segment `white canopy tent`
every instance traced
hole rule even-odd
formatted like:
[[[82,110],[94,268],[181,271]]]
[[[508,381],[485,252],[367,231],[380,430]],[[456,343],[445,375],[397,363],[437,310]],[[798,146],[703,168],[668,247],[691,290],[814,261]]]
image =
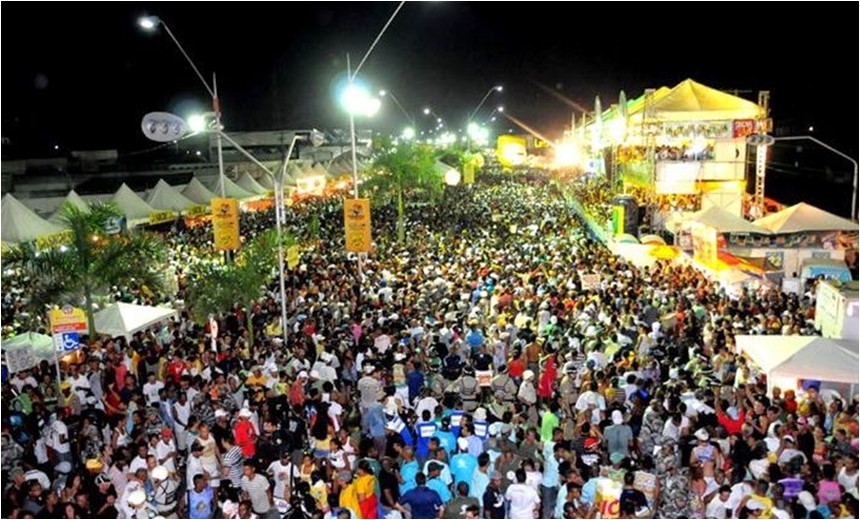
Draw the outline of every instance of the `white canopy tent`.
[[[26,332],[2,341],[2,351],[4,355],[4,361],[10,373],[16,373],[37,366],[44,360],[54,362],[55,358],[53,337],[33,332]]]
[[[858,231],[858,224],[850,220],[828,212],[811,205],[802,202],[754,221],[755,225],[769,230],[776,234],[785,233],[798,233],[816,231]]]
[[[55,235],[64,231],[62,227],[40,217],[9,193],[2,198],[2,210],[0,210],[0,220],[2,220],[2,241],[12,243],[27,242],[43,236]]]
[[[62,221],[64,206],[68,203],[83,211],[89,211],[89,204],[78,194],[72,189],[63,200],[53,214],[48,218],[49,222],[63,226],[63,221]]]
[[[199,180],[195,176],[183,189],[181,193],[184,196],[200,205],[210,206],[212,198],[218,197],[213,193]]]
[[[742,233],[767,235],[772,234],[770,230],[747,221],[739,216],[735,215],[724,209],[716,206],[715,205],[690,215],[686,222],[695,222],[715,229],[721,233]]]
[[[226,197],[239,199],[240,200],[245,200],[259,197],[255,194],[251,193],[239,186],[229,178],[223,175],[223,179],[225,188],[224,192]],[[222,178],[216,177],[211,185],[207,186],[213,193],[218,194],[222,193],[221,186]]]
[[[177,311],[169,308],[144,306],[118,302],[94,314],[94,318],[96,331],[101,334],[107,334],[113,337],[122,336],[129,338],[135,333],[159,322],[178,315]]]
[[[236,182],[238,186],[247,191],[256,195],[262,195],[266,194],[268,190],[259,183],[246,171],[240,175]]]
[[[198,205],[196,202],[186,197],[161,178],[149,193],[146,200],[147,203],[154,208],[161,210],[182,212]]]
[[[859,347],[857,341],[831,339],[815,336],[772,336],[738,335],[735,339],[738,351],[745,354],[767,375],[769,387],[774,386],[774,381],[809,379],[839,383],[858,384]]]
[[[157,211],[124,183],[123,183],[114,195],[112,200],[125,215],[129,224],[132,225],[148,220],[149,216]]]

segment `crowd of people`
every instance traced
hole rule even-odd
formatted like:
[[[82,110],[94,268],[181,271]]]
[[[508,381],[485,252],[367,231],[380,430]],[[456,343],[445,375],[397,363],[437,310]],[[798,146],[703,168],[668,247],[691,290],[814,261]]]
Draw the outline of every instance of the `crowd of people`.
[[[64,366],[60,381],[49,363],[13,375],[3,384],[2,465],[5,499],[0,507],[5,518],[858,518],[858,399],[812,385],[803,388],[770,388],[756,367],[734,351],[734,334],[809,334],[815,296],[746,290],[737,299],[693,269],[660,261],[647,270],[633,267],[594,240],[569,198],[574,197],[589,211],[605,197],[582,187],[563,187],[539,173],[520,177],[485,171],[474,186],[447,189],[440,203],[410,208],[405,243],[396,243],[394,206],[373,207],[375,252],[361,262],[343,251],[341,202],[333,198],[301,204],[288,213],[288,226],[301,237],[315,239],[287,278],[287,300],[281,303],[275,277],[253,306],[236,305],[215,317],[217,329],[184,311],[179,318],[126,338],[88,337],[76,363]],[[190,281],[183,279],[190,262],[215,261],[208,249],[212,229],[201,227],[170,233],[171,265],[178,278],[176,299],[181,301]],[[246,238],[275,225],[270,211],[243,215],[242,234]],[[281,323],[281,305],[287,305],[288,323]]]

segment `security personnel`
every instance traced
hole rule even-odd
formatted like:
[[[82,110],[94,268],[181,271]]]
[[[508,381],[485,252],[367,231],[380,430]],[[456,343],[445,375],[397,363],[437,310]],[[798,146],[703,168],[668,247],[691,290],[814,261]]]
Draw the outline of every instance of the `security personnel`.
[[[480,395],[480,388],[473,368],[467,365],[463,368],[462,375],[457,379],[448,387],[447,391],[452,392],[459,396],[462,401],[464,411],[469,413],[473,412],[478,408]]]
[[[516,398],[518,387],[508,374],[508,369],[506,365],[503,365],[498,368],[498,374],[491,380],[491,390],[496,401],[503,404],[513,403]]]

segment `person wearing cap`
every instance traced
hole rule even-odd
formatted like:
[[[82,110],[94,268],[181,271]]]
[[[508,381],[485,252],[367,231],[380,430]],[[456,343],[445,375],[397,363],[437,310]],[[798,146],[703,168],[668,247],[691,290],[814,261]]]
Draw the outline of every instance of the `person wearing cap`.
[[[241,448],[244,458],[251,458],[255,456],[256,451],[257,431],[250,419],[252,415],[251,411],[247,408],[242,408],[239,413],[237,422],[234,426],[233,433],[236,444]]]
[[[796,441],[794,437],[790,435],[786,435],[782,437],[778,450],[776,453],[778,465],[783,466],[788,464],[796,457],[802,458],[803,462],[806,463],[807,459],[806,455],[801,451],[797,449]]]
[[[518,387],[508,373],[508,367],[502,364],[497,371],[498,372],[491,381],[490,387],[493,395],[497,402],[507,404],[513,403],[516,397]]]
[[[611,415],[612,424],[605,429],[603,435],[603,442],[607,449],[608,453],[619,453],[624,457],[628,457],[633,446],[634,437],[631,427],[624,422],[623,413],[621,410],[614,410]]]
[[[477,457],[469,452],[469,440],[465,437],[459,437],[457,441],[458,452],[450,458],[450,464],[453,480],[455,486],[462,481],[471,484],[474,473],[478,466]]]
[[[693,434],[696,439],[696,444],[691,451],[689,463],[690,467],[698,467],[702,468],[705,477],[713,478],[714,469],[722,467],[722,455],[719,449],[715,445],[710,442],[710,435],[706,429],[700,428]]]
[[[176,447],[173,438],[173,431],[168,427],[164,427],[161,431],[159,442],[155,445],[155,454],[157,463],[161,466],[165,467],[171,474],[176,474],[176,468],[175,462],[176,454]]]
[[[489,483],[481,498],[483,508],[484,518],[491,519],[505,519],[505,496],[502,487],[502,474],[498,471],[493,471],[490,475]]]
[[[436,491],[439,495],[443,503],[447,504],[452,498],[450,490],[443,480],[441,479],[442,465],[434,461],[429,461],[427,465],[427,477],[426,484],[428,488]]]
[[[475,372],[473,366],[467,365],[462,368],[462,375],[453,382],[445,391],[459,396],[462,402],[464,411],[468,413],[474,412],[478,407],[478,402],[481,390],[479,386],[478,381],[475,377]]]
[[[166,518],[178,518],[178,492],[179,484],[166,467],[162,466],[156,466],[151,473],[151,478],[153,487],[152,500],[154,506],[159,516]]]

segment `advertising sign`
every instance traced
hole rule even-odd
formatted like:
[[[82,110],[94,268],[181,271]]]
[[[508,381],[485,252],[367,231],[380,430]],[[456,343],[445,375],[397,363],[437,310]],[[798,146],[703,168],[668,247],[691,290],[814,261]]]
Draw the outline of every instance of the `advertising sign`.
[[[287,253],[287,263],[289,268],[292,269],[296,268],[299,265],[300,257],[299,245],[293,245],[288,248]]]
[[[237,250],[240,244],[239,231],[239,205],[237,199],[229,198],[211,198],[212,212],[212,217],[215,249],[220,251],[225,250]]]
[[[371,235],[370,204],[369,199],[345,199],[344,206],[345,243],[347,252],[362,253],[367,253],[371,251]]]
[[[67,305],[59,309],[54,309],[49,311],[49,318],[51,325],[51,330],[57,352],[66,353],[76,350],[79,346],[80,342],[80,334],[88,332],[88,326],[87,317],[83,309],[78,308]]]

